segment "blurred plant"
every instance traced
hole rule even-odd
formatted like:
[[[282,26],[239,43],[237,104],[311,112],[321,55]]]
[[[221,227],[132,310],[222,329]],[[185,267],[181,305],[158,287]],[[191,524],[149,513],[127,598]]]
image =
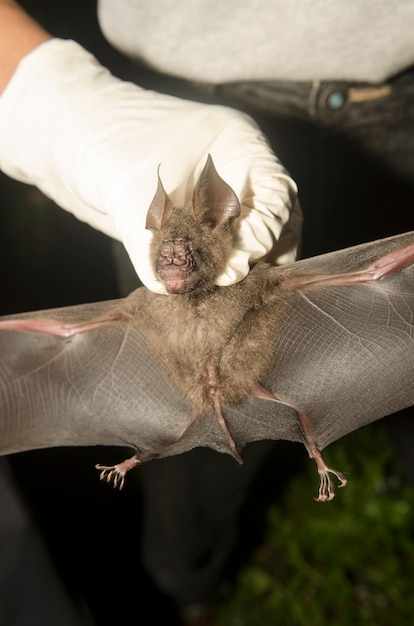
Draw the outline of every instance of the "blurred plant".
[[[290,483],[285,495],[271,506],[268,512],[268,525],[265,540],[239,574],[233,595],[219,607],[219,626],[260,626],[274,625],[293,626],[360,625],[393,626],[397,623],[412,623],[414,612],[414,597],[412,593],[412,579],[414,564],[414,544],[412,533],[414,518],[414,494],[400,467],[393,448],[388,442],[385,427],[379,423],[356,432],[329,448],[325,455],[350,478],[346,488],[339,491],[334,501],[324,505],[313,502],[310,496],[318,488],[313,463]]]

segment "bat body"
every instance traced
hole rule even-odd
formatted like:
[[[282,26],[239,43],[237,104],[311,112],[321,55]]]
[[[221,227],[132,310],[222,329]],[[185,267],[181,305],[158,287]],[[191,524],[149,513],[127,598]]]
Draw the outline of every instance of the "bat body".
[[[341,473],[326,466],[320,450],[350,431],[414,404],[414,232],[278,267],[258,263],[244,280],[230,287],[218,288],[213,283],[227,263],[237,229],[240,206],[232,189],[218,176],[210,157],[195,187],[192,205],[184,209],[174,209],[160,182],[147,216],[147,226],[153,233],[154,268],[170,295],[157,295],[141,287],[124,299],[1,318],[0,323],[0,453],[5,454],[35,448],[68,445],[121,445],[136,449],[135,456],[114,467],[99,466],[102,478],[122,486],[126,472],[139,463],[152,458],[178,454],[197,446],[207,446],[240,459],[241,450],[248,442],[263,439],[284,439],[303,442],[316,462],[321,480],[318,501],[331,500],[335,493],[330,474],[336,475],[341,487],[347,482]]]

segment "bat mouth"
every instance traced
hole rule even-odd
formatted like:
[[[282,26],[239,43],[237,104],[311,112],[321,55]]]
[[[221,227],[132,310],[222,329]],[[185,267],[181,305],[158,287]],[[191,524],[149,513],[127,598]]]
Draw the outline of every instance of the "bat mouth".
[[[198,283],[198,279],[194,273],[183,268],[179,268],[172,266],[170,266],[158,271],[161,279],[165,285],[166,289],[169,294],[179,294],[186,293],[195,289]]]

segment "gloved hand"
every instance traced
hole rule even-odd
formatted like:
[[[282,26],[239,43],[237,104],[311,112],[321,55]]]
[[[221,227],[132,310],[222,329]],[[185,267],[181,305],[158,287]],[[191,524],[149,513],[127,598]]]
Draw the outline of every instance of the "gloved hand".
[[[247,116],[228,108],[195,103],[145,90],[115,78],[79,45],[71,41],[51,39],[24,57],[0,99],[0,168],[10,176],[38,187],[62,207],[105,233],[122,241],[141,280],[152,290],[165,293],[164,286],[156,278],[149,263],[150,232],[145,229],[146,212],[156,189],[158,164],[164,187],[174,203],[179,206],[191,199],[193,186],[210,153],[221,177],[234,189],[242,204],[242,217],[237,244],[226,271],[216,283],[226,285],[238,282],[249,272],[249,261],[260,259],[272,250],[296,203],[296,186],[273,154],[254,122]],[[286,239],[276,247],[275,263],[294,260],[300,229],[300,214],[298,207],[286,230]]]

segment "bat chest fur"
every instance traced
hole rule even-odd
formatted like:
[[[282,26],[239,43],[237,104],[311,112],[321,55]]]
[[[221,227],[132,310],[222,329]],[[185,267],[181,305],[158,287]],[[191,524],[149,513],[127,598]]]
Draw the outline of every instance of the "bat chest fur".
[[[221,289],[197,301],[181,296],[168,297],[162,296],[158,298],[158,306],[152,308],[152,341],[170,381],[186,397],[190,404],[200,410],[214,407],[218,400],[222,406],[232,406],[249,396],[267,370],[272,357],[271,326],[266,327],[266,305],[262,305],[262,292],[253,293],[247,280],[242,285]]]
[[[245,390],[250,388],[255,384],[247,367],[236,373],[233,367],[229,367],[229,354],[235,350],[232,346],[235,329],[227,328],[227,333],[223,336],[223,328],[210,323],[206,320],[187,320],[185,329],[174,337],[170,335],[169,340],[166,345],[166,355],[168,362],[170,377],[174,383],[190,402],[200,410],[213,406],[218,399],[225,406],[239,401]],[[236,378],[243,379],[243,386],[236,382]]]

